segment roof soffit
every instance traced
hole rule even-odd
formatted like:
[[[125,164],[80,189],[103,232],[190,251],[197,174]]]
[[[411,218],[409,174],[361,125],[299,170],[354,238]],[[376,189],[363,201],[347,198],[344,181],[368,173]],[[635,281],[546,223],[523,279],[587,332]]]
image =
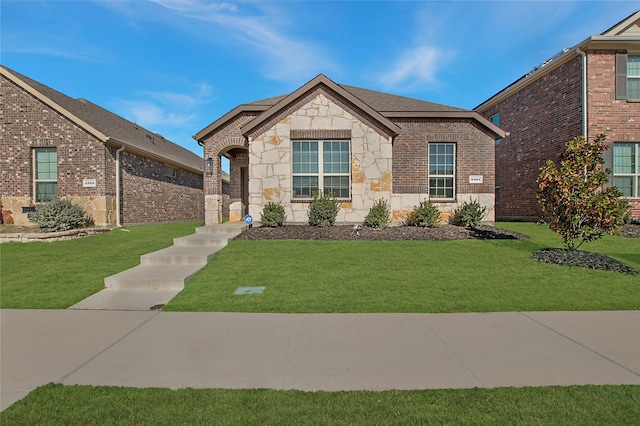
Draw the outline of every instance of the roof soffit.
[[[600,35],[607,36],[640,36],[640,12],[639,10],[625,19],[604,32]]]
[[[236,107],[203,129],[196,133],[193,137],[200,145],[203,145],[203,140],[210,134],[234,119],[239,115],[246,112],[263,112],[271,107],[269,105],[244,104]]]
[[[401,128],[388,119],[380,113],[345,89],[322,74],[316,77],[260,114],[259,116],[242,126],[240,130],[242,134],[247,135],[263,124],[275,115],[313,90],[319,87],[324,86],[350,102],[385,128],[395,135],[400,134]]]

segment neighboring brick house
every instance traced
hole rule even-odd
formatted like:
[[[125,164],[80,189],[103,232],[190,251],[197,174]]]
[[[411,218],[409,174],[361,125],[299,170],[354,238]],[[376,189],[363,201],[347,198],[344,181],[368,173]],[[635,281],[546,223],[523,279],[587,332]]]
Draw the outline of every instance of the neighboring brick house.
[[[203,220],[203,161],[199,156],[130,121],[124,119],[86,100],[72,98],[0,65],[0,116],[3,131],[0,135],[0,152],[2,187],[0,192],[4,224],[29,224],[27,213],[41,202],[54,198],[66,198],[82,207],[95,224],[102,226],[140,223],[197,220]]]
[[[504,137],[503,131],[475,112],[369,90],[337,84],[322,74],[290,94],[238,106],[199,132],[194,138],[203,146],[207,166],[204,180],[205,198],[205,220],[207,224],[218,223],[222,219],[220,158],[225,155],[230,161],[231,220],[239,220],[247,212],[258,222],[265,204],[271,202],[283,204],[289,223],[307,223],[310,200],[314,191],[321,190],[334,195],[342,204],[336,220],[340,223],[362,223],[375,201],[383,199],[390,203],[393,221],[400,222],[423,200],[430,200],[438,205],[445,220],[463,202],[473,199],[487,207],[487,222],[494,222],[494,139]]]
[[[600,35],[594,35],[573,47],[563,51],[478,106],[475,110],[502,128],[508,136],[496,141],[496,215],[499,220],[525,220],[539,218],[540,210],[535,200],[536,182],[540,168],[548,158],[556,160],[565,148],[565,143],[577,136],[584,135],[592,141],[598,133],[607,133],[610,147],[606,152],[606,167],[612,169],[611,183],[617,186],[630,201],[633,216],[640,217],[640,12],[636,12]]]

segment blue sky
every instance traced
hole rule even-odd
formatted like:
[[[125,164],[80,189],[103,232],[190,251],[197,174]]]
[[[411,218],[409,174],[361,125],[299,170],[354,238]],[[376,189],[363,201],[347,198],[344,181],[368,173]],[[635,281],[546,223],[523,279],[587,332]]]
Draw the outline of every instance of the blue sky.
[[[202,156],[202,149],[191,136],[239,104],[289,93],[322,72],[336,82],[471,109],[560,51],[605,30],[640,9],[640,1],[236,1],[175,0],[1,0],[0,63],[73,97],[82,97],[142,125]]]

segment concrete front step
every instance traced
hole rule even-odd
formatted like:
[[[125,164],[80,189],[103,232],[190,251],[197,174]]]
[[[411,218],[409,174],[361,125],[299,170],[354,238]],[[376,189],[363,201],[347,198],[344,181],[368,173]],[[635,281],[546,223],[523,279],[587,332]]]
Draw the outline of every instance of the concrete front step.
[[[204,265],[198,264],[196,265],[140,265],[109,277],[105,278],[105,288],[152,290],[182,290],[186,282],[201,269]]]
[[[208,247],[172,246],[152,253],[146,254],[141,256],[141,265],[197,265],[204,266],[213,258],[216,253],[224,247],[224,244]]]
[[[174,239],[174,246],[183,247],[218,247],[222,248],[226,245],[230,236],[226,235],[212,234],[208,234],[204,233],[200,234],[197,233],[177,238]]]
[[[141,265],[105,278],[105,289],[73,306],[72,309],[100,309],[149,310],[149,304],[159,300],[166,303],[182,290],[186,282],[208,263],[215,254],[227,245],[229,239],[240,233],[247,226],[243,223],[226,223],[228,224],[198,227],[195,234],[174,239],[174,246],[141,256]]]
[[[223,236],[226,238],[231,238],[239,234],[242,230],[246,229],[247,225],[243,223],[224,223],[226,224],[208,226],[204,226],[196,228],[196,234],[218,234]]]

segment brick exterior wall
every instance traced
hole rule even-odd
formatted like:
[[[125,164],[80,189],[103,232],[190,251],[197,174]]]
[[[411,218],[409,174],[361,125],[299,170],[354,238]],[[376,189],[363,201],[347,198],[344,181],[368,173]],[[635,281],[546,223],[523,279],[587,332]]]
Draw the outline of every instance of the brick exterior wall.
[[[493,193],[495,185],[494,174],[494,140],[486,131],[477,127],[472,120],[430,119],[393,120],[402,130],[393,142],[393,192],[397,194],[406,193],[428,193],[428,161],[429,157],[428,148],[428,143],[445,142],[456,143],[456,194],[477,193]],[[470,175],[483,175],[483,183],[470,185],[469,180]]]
[[[165,175],[164,164],[146,158],[125,152],[121,154],[122,186],[122,221],[127,224],[138,223],[163,222],[194,220],[204,220],[202,181],[202,176],[178,169],[175,177]]]
[[[33,148],[56,147],[58,162],[58,195],[82,206],[98,225],[115,225],[115,201],[116,183],[115,148],[105,146],[103,142],[3,76],[0,82],[0,118],[3,130],[0,134],[0,162],[2,185],[0,191],[4,223],[29,224],[20,207],[33,205]],[[165,178],[163,164],[125,152],[121,156],[123,161],[122,174],[123,223],[156,222],[203,219],[202,176],[178,169],[176,178]],[[96,179],[96,187],[83,187],[83,179]]]
[[[536,183],[540,168],[548,159],[557,159],[565,147],[565,143],[582,133],[581,120],[582,110],[581,57],[576,57],[481,114],[488,118],[499,112],[500,116],[500,127],[510,134],[495,146],[495,157],[496,173],[499,177],[500,187],[496,203],[496,219],[537,218],[540,214],[540,210],[535,199]]]
[[[588,135],[591,140],[599,133],[604,133],[608,135],[607,141],[611,144],[615,142],[640,142],[640,101],[616,100],[615,85],[615,57],[617,52],[624,53],[624,51],[604,50],[589,50],[587,56],[588,102],[587,106],[588,122]],[[633,217],[640,218],[640,199],[630,199],[630,203]],[[606,166],[611,169],[611,148],[605,154]]]
[[[536,181],[540,168],[547,159],[557,159],[564,150],[566,141],[582,134],[582,60],[579,55],[482,113],[487,119],[500,112],[500,127],[511,134],[496,145],[496,171],[500,180],[500,188],[496,206],[497,219],[538,218],[541,212],[534,197],[537,186]],[[615,50],[587,50],[587,137],[592,140],[598,133],[607,133],[609,142],[640,142],[640,102],[616,100],[615,87]],[[631,199],[633,217],[640,217],[640,200]],[[607,167],[611,168],[611,149],[605,155]]]

